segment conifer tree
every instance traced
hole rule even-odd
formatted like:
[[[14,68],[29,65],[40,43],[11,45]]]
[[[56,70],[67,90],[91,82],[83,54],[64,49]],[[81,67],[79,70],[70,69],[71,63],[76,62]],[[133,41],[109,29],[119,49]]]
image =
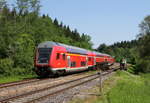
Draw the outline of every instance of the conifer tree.
[[[59,26],[62,28],[63,26],[63,22],[61,22]]]
[[[53,23],[57,26],[59,26],[59,24],[57,18],[55,18]]]

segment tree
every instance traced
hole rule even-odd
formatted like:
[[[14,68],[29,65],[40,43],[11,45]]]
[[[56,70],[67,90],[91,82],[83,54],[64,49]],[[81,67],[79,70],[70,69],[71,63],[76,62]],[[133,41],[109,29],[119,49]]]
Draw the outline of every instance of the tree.
[[[108,47],[107,48],[106,44],[103,44],[99,45],[100,46],[96,49],[100,52],[106,53],[104,52],[106,52]]]
[[[150,72],[150,63],[149,65],[150,61],[150,16],[146,16],[148,17],[145,17],[144,21],[139,25],[140,27],[140,32],[138,36],[138,48],[137,48],[139,56],[138,57],[136,61],[136,72],[143,72],[145,73]]]
[[[29,11],[30,3],[29,5],[29,0],[17,0],[17,8],[20,15],[22,15],[26,12]]]
[[[139,38],[140,42],[139,47],[140,56],[145,58],[149,58],[150,60],[150,16],[147,16],[141,24],[140,26],[141,28],[141,32]]]
[[[30,6],[31,10],[31,12],[35,13],[37,16],[39,13],[41,5],[40,4],[40,0],[31,0],[29,1],[30,3],[31,8]]]
[[[63,26],[63,22],[61,22],[59,26],[62,28]]]
[[[44,41],[54,41],[63,43],[76,46],[87,49],[91,49],[92,47],[91,37],[89,35],[85,34],[81,36],[80,37],[80,33],[75,30],[72,31],[69,26],[67,26],[62,23],[60,25],[57,19],[53,20],[47,15],[42,14],[44,15],[43,16],[39,15],[38,14],[40,7],[40,0],[17,0],[17,4],[13,4],[17,6],[12,8],[6,5],[2,8],[0,16],[0,76],[3,75],[1,76],[8,75],[6,76],[13,75],[32,74],[33,63],[33,59],[35,51],[36,46],[40,43]]]
[[[57,18],[55,18],[53,23],[57,26],[59,26],[59,24]]]
[[[6,0],[0,0],[0,13],[2,9],[2,8],[7,5]]]
[[[150,33],[150,16],[147,16],[144,20],[139,26],[141,30],[141,33],[140,34],[143,35],[149,33]],[[141,35],[139,35],[139,36],[140,36]]]
[[[17,6],[19,14],[22,15],[27,12],[31,12],[37,15],[39,14],[40,6],[41,8],[40,1],[41,0],[17,0]]]

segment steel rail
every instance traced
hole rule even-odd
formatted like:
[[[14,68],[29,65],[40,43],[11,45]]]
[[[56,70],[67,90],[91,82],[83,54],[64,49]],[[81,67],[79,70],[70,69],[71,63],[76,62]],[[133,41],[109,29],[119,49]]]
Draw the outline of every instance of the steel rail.
[[[9,101],[19,98],[27,96],[33,94],[38,93],[42,91],[46,91],[45,90],[54,88],[61,85],[67,84],[72,82],[77,81],[81,79],[86,78],[92,76],[92,75],[89,76],[88,74],[88,76],[80,78],[75,80],[71,80],[63,83],[56,84],[46,88],[41,89],[34,91],[33,91],[26,93],[16,96],[11,97],[1,100],[0,99],[0,103],[7,103]],[[94,73],[93,76],[95,75]]]
[[[44,99],[59,93],[63,92],[67,90],[81,85],[91,81],[95,79],[99,78],[99,75],[96,74],[97,76],[88,80],[86,80],[82,82],[78,83],[74,85],[72,85],[68,87],[62,89],[51,93],[47,95],[40,97],[36,99],[30,100],[32,101],[24,102],[25,103],[36,103],[36,101],[41,101],[39,100]],[[112,72],[114,71],[110,71],[106,73],[103,73],[102,76],[104,76],[111,73]]]
[[[0,84],[0,89],[3,88],[11,87],[14,86],[18,86],[23,84],[32,83],[45,80],[54,79],[52,78],[45,78],[41,79],[30,79],[17,81],[13,82],[5,83]],[[81,72],[81,73],[73,74],[73,76],[76,75],[84,74]],[[66,75],[68,76],[63,76],[66,77],[71,75]]]
[[[40,80],[40,81],[43,80],[47,80],[45,79],[25,79],[27,80],[14,81],[16,82],[3,83],[0,84],[0,89],[3,88],[7,88],[8,87],[20,85],[28,83],[32,83],[36,82]],[[83,73],[79,73],[77,74],[81,74]],[[47,79],[49,79],[48,77]],[[76,74],[75,73],[75,75],[76,75]]]
[[[18,81],[14,82],[4,83],[0,84],[0,89],[3,88],[5,88],[13,86],[20,85],[28,83],[30,83],[35,82],[40,80],[38,79],[29,79],[27,80]]]
[[[80,78],[73,80],[67,81],[63,83],[56,84],[49,87],[48,87],[34,91],[33,91],[26,93],[16,96],[11,97],[1,100],[0,99],[0,103],[6,103],[12,100],[16,100],[16,99],[20,98],[34,94],[39,93],[43,91],[51,89],[56,87],[70,83],[84,79],[92,76],[98,75],[99,74],[94,74],[90,75]],[[118,69],[114,69],[112,70],[108,70],[108,72],[104,72],[102,75],[102,76],[105,75],[106,75],[111,72],[116,70]],[[100,76],[97,76],[95,79],[99,77]],[[66,87],[65,91],[67,89]],[[91,81],[90,79],[89,81]]]

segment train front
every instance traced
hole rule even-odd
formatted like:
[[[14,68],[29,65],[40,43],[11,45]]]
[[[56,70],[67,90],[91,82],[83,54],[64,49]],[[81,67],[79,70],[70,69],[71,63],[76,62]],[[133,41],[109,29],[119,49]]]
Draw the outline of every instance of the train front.
[[[34,62],[35,70],[36,74],[41,77],[46,77],[53,74],[51,70],[50,62],[53,49],[53,42],[45,42],[40,44],[39,44],[37,48]]]

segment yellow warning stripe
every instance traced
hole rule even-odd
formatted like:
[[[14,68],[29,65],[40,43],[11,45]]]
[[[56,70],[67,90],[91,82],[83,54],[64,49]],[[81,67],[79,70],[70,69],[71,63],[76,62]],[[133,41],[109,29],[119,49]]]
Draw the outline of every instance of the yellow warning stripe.
[[[85,56],[87,55],[83,55],[77,54],[67,53],[68,56]]]

